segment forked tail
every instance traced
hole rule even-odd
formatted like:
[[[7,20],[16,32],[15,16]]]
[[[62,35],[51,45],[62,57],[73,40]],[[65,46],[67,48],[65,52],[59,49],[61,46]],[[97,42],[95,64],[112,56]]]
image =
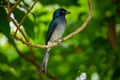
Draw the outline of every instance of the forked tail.
[[[44,69],[46,74],[47,72],[47,68],[49,56],[50,49],[49,47],[46,51],[46,53],[45,53],[43,61],[39,69],[38,68],[38,73],[42,72]]]

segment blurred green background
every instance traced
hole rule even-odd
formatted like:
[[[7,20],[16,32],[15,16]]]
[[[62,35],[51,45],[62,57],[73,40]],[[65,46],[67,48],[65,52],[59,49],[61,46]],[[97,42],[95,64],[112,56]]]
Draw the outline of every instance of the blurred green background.
[[[44,74],[45,73],[37,74],[37,69],[40,65],[43,59],[45,49],[30,48],[24,44],[23,45],[20,41],[14,40],[12,35],[16,28],[15,27],[8,19],[7,16],[7,9],[2,7],[0,7],[0,80],[80,80],[82,79],[78,79],[84,72],[86,75],[86,80],[120,80],[120,0],[104,0],[96,1],[98,0],[94,0],[92,1],[93,5],[93,10],[92,19],[84,30],[70,39],[64,42],[57,46],[53,47],[50,53],[50,57],[48,67],[48,75]],[[66,16],[67,20],[67,27],[63,37],[67,35],[77,29],[85,20],[87,18],[89,9],[87,0],[40,0],[35,6],[24,22],[21,28],[23,28],[32,43],[39,44],[44,44],[45,42],[45,37],[48,26],[52,18],[52,15],[55,10],[61,7],[66,9],[71,12],[71,14]],[[19,6],[13,11],[14,18],[15,18],[17,22],[20,22],[26,11],[26,7],[28,10],[30,7],[34,2],[33,0],[23,0]],[[1,0],[0,5],[7,5],[7,0]],[[15,4],[14,0],[10,0],[11,6]],[[20,33],[18,33],[18,37],[22,37]]]

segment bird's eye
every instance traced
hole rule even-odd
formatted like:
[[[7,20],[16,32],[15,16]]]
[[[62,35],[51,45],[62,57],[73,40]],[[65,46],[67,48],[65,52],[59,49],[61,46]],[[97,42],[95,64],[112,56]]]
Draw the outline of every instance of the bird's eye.
[[[61,12],[64,13],[66,12],[62,10]]]
[[[64,13],[64,11],[61,12]]]

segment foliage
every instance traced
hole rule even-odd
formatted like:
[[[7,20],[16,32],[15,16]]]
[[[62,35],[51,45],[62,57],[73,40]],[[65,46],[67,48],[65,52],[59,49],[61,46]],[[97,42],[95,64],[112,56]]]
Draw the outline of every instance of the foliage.
[[[99,1],[93,0],[93,16],[87,27],[82,32],[70,39],[55,47],[51,50],[49,62],[48,66],[48,70],[49,76],[43,73],[38,75],[36,72],[38,66],[37,66],[23,56],[21,56],[21,53],[34,60],[37,60],[37,63],[40,65],[42,61],[44,54],[44,50],[42,49],[32,49],[18,41],[14,40],[15,41],[11,43],[11,41],[13,41],[12,35],[15,30],[15,26],[9,23],[9,21],[7,17],[7,11],[4,7],[0,7],[0,80],[49,80],[49,78],[53,78],[50,75],[54,76],[56,80],[75,80],[78,76],[84,72],[87,74],[87,80],[98,80],[92,78],[97,77],[92,75],[96,73],[101,80],[119,80],[120,78],[120,23],[120,0],[111,0]],[[73,14],[67,15],[67,27],[64,36],[65,36],[77,29],[85,20],[87,18],[88,12],[88,7],[87,0],[81,1],[83,0],[51,0],[53,1],[47,0],[40,0],[33,9],[24,22],[22,26],[22,27],[32,43],[40,44],[44,44],[46,32],[50,21],[51,21],[52,15],[55,9],[60,8],[58,7],[63,7],[68,10]],[[13,13],[14,14],[14,18],[19,22],[25,14],[26,9],[20,9],[23,7],[19,6]],[[32,0],[25,0],[23,1],[24,7],[25,6],[29,8],[33,2]],[[7,3],[6,0],[2,0],[0,3],[2,5]],[[18,36],[21,37],[20,33],[18,33]],[[11,6],[15,4],[11,2]]]

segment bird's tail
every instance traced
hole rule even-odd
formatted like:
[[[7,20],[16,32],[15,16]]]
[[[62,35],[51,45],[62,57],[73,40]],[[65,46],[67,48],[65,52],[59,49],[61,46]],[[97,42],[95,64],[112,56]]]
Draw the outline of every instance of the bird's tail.
[[[46,53],[45,53],[43,61],[39,69],[38,68],[38,73],[42,72],[44,69],[46,74],[47,72],[47,66],[49,57],[49,53],[50,49],[49,47],[46,51]]]

